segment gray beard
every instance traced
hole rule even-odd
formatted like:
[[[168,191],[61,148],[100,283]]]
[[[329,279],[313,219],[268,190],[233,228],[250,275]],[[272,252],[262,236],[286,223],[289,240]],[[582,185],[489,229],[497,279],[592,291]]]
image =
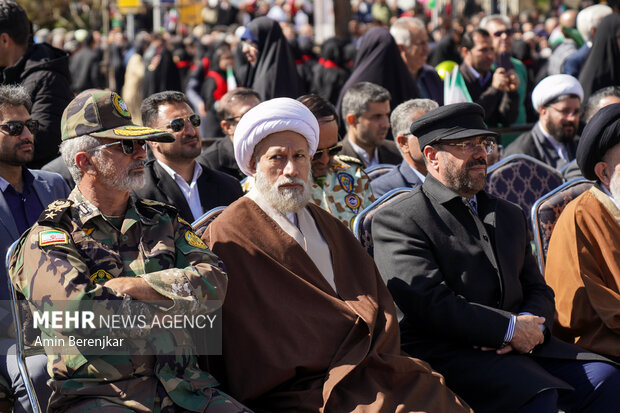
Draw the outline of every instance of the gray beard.
[[[255,178],[255,187],[268,203],[276,210],[285,214],[291,213],[295,213],[302,209],[308,204],[311,194],[310,185],[311,174],[310,170],[306,181],[299,179],[289,179],[282,176],[274,185],[270,184],[266,176],[258,169]],[[278,187],[287,183],[296,183],[304,185],[301,192],[295,189],[289,189],[279,190]]]
[[[102,162],[103,165],[99,171],[99,180],[110,187],[123,191],[128,192],[133,190],[137,190],[143,187],[145,183],[144,171],[137,175],[130,175],[130,170],[145,163],[145,160],[139,160],[129,165],[126,171],[119,171],[113,163],[109,162]]]

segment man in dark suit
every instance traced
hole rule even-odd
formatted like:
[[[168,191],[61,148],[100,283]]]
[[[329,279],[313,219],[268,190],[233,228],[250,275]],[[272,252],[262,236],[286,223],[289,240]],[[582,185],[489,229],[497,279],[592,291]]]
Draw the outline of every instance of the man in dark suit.
[[[360,82],[349,88],[345,93],[342,104],[342,118],[346,126],[347,134],[343,142],[341,154],[354,158],[359,159],[365,168],[383,163],[398,165],[402,158],[394,142],[385,140],[390,128],[389,119],[391,97],[389,91],[378,85],[368,82]]]
[[[224,139],[218,139],[207,148],[198,156],[197,161],[206,166],[212,169],[226,173],[241,181],[246,177],[237,164],[235,158],[233,144],[233,138],[236,127],[242,116],[253,107],[260,103],[260,98],[257,92],[251,89],[242,87],[239,87],[227,93],[219,100],[218,104],[217,115],[220,122],[221,129],[226,135]]]
[[[489,32],[484,29],[479,28],[464,34],[461,43],[461,53],[464,62],[459,66],[459,71],[463,78],[472,101],[482,106],[485,111],[485,123],[490,126],[508,126],[517,120],[519,108],[519,98],[518,87],[520,83],[519,78],[511,67],[509,62],[493,71],[492,66],[495,56]]]
[[[400,165],[389,172],[376,178],[371,181],[372,190],[375,196],[379,197],[393,189],[403,187],[409,187],[413,188],[423,183],[427,172],[422,153],[417,138],[410,133],[409,129],[411,122],[425,113],[438,107],[438,105],[435,101],[428,99],[412,99],[397,106],[392,113],[390,118],[393,133],[396,138],[396,142],[403,158],[403,160]]]
[[[485,194],[487,156],[494,148],[496,134],[487,130],[483,122],[484,112],[478,104],[462,103],[437,108],[412,122],[411,133],[417,136],[425,157],[428,172],[425,182],[409,194],[379,210],[374,219],[372,228],[376,263],[404,317],[401,323],[402,348],[411,355],[423,359],[445,376],[448,386],[467,401],[476,412],[555,412],[560,408],[566,411],[614,411],[620,401],[620,371],[606,359],[551,337],[554,309],[554,293],[545,283],[532,256],[524,214],[517,206]]]
[[[159,201],[174,205],[179,211],[180,216],[189,222],[196,220],[205,212],[217,206],[227,206],[243,194],[239,181],[227,174],[210,169],[194,160],[201,153],[200,117],[194,113],[189,102],[183,93],[174,91],[166,91],[152,95],[143,101],[141,108],[142,121],[145,126],[168,130],[174,135],[175,141],[170,143],[156,142],[149,142],[154,158],[145,165],[145,185],[140,189],[133,192],[135,196]]]
[[[31,102],[27,90],[20,86],[9,86],[1,85],[0,90],[0,256],[2,260],[0,267],[0,411],[12,411],[7,399],[12,398],[14,402],[13,408],[15,412],[26,412],[32,409],[15,360],[15,350],[9,350],[15,343],[15,333],[10,309],[8,305],[7,275],[4,261],[8,248],[27,229],[35,223],[47,205],[58,199],[65,198],[69,195],[69,189],[60,175],[53,173],[27,169],[24,165],[32,161],[34,154],[34,135],[38,128],[38,123],[30,115]],[[44,354],[28,358],[28,368],[36,390],[41,406],[45,412],[51,389],[45,384],[49,377],[46,370],[47,359]]]

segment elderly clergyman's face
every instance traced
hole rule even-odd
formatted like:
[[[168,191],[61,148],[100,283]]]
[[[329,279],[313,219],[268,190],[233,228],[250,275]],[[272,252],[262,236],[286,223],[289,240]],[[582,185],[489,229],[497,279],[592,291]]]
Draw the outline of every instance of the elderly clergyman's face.
[[[290,131],[282,131],[270,135],[258,144],[255,150],[256,170],[255,174],[256,188],[274,208],[284,213],[296,212],[306,205],[310,196],[310,188],[309,184],[310,174],[310,159],[307,140],[298,133]]]

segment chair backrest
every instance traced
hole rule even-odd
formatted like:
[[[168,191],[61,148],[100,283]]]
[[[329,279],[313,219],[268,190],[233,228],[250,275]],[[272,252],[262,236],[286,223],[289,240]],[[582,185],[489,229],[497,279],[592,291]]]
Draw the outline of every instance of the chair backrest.
[[[192,223],[192,227],[194,231],[197,235],[201,237],[207,227],[226,207],[221,205],[220,207],[216,207],[206,212],[200,217]]]
[[[28,348],[25,343],[25,324],[26,322],[22,316],[25,311],[30,315],[30,310],[21,306],[27,306],[25,300],[20,300],[11,279],[8,274],[12,254],[18,243],[19,239],[12,243],[7,252],[5,259],[5,264],[7,271],[7,275],[9,298],[15,331],[16,341],[16,356],[18,368],[28,396],[33,413],[40,413],[41,409],[36,394],[35,388],[29,374],[26,361],[27,356],[44,353],[42,347],[32,347]]]
[[[388,164],[379,164],[366,168],[364,171],[368,176],[370,180],[372,180],[390,171],[396,167],[396,165]]]
[[[531,210],[531,215],[534,243],[535,241],[537,261],[542,274],[544,274],[544,267],[549,244],[553,229],[561,213],[568,203],[590,188],[595,182],[581,178],[573,180],[566,183],[546,194],[535,202]]]
[[[545,194],[560,186],[563,182],[561,174],[554,168],[528,155],[517,154],[506,157],[488,169],[486,191],[496,197],[510,201],[522,207],[529,221],[529,213],[534,203]]]
[[[411,191],[413,188],[396,188],[389,191],[383,195],[378,199],[360,212],[356,217],[353,224],[353,233],[370,255],[373,256],[374,252],[371,228],[372,220],[377,211],[388,204]]]

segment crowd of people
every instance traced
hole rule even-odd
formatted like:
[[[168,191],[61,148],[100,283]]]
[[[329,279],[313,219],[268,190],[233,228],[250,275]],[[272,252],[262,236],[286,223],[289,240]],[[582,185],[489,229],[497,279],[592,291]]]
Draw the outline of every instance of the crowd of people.
[[[585,412],[614,411],[620,402],[620,57],[620,1],[583,5],[578,9],[554,7],[545,18],[536,10],[513,16],[486,13],[469,0],[453,20],[449,9],[435,24],[422,4],[403,11],[383,0],[354,2],[348,37],[314,42],[312,9],[306,1],[251,2],[239,8],[224,0],[204,7],[204,24],[189,30],[167,14],[165,32],[138,31],[131,43],[119,27],[104,37],[98,31],[34,30],[25,10],[14,0],[0,0],[0,198],[1,254],[14,245],[9,268],[0,265],[0,286],[11,282],[32,313],[83,308],[90,303],[109,302],[126,312],[130,303],[149,303],[168,316],[221,312],[221,356],[180,344],[197,339],[193,334],[160,328],[132,338],[122,352],[102,353],[42,343],[45,353],[27,357],[28,368],[42,411],[239,412],[272,411]],[[534,262],[525,210],[485,191],[487,168],[510,154],[527,154],[570,178],[587,178],[594,185],[566,207],[553,230],[544,271]],[[0,411],[29,412],[32,408],[15,355],[16,333],[7,287],[0,288]],[[352,234],[357,215],[391,189],[406,187],[413,191],[376,211],[372,225],[373,256]],[[63,341],[85,332],[56,324],[39,326],[41,336]],[[226,208],[206,228],[191,225],[216,206]],[[370,177],[369,167],[393,165],[387,174]],[[515,137],[507,132],[516,125],[525,132]]]

